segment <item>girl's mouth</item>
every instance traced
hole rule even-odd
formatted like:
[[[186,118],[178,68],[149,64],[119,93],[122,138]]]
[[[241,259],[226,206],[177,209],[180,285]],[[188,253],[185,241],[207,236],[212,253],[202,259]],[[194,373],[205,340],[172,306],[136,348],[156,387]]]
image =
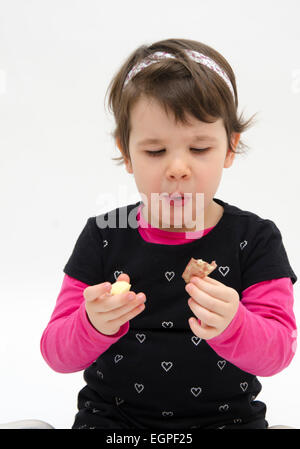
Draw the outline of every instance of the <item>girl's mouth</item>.
[[[164,197],[165,199],[171,207],[181,207],[185,205],[191,199],[190,197],[185,195],[186,196],[182,196],[174,197],[170,198],[170,196],[166,196]]]

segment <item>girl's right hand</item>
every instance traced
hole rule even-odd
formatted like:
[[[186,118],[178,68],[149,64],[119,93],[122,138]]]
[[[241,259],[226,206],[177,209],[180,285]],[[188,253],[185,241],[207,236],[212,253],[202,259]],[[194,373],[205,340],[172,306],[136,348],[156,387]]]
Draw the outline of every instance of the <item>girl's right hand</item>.
[[[144,301],[146,301],[146,297],[144,293],[140,293],[137,295],[131,291],[114,295],[109,294],[112,286],[109,282],[110,287],[105,289],[104,284],[108,284],[106,282],[88,287],[82,292],[85,299],[85,307],[89,320],[95,329],[106,335],[113,335],[118,332],[121,326],[128,321],[136,316],[145,309]],[[117,281],[125,281],[131,283],[128,275],[123,273],[118,277]],[[128,299],[130,295],[134,299]]]

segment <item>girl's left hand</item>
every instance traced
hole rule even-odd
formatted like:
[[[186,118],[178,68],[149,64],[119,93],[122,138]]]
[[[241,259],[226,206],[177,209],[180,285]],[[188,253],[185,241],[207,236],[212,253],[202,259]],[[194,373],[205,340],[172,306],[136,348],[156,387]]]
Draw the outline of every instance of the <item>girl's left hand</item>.
[[[208,340],[221,334],[231,322],[237,312],[239,305],[239,293],[234,289],[229,287],[218,281],[207,276],[204,278],[193,276],[188,284],[186,284],[185,289],[191,296],[188,301],[188,305],[200,322],[194,317],[188,320],[191,329],[194,334],[200,338]]]

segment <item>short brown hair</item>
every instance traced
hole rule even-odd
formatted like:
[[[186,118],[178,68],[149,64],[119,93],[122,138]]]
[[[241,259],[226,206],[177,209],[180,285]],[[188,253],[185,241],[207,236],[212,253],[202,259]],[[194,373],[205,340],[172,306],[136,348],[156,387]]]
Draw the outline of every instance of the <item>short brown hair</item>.
[[[142,45],[135,50],[122,65],[109,84],[106,95],[109,93],[108,108],[113,113],[116,123],[116,128],[111,134],[114,138],[119,140],[123,156],[116,158],[112,158],[112,160],[120,161],[119,165],[124,164],[124,157],[130,161],[129,146],[129,139],[131,127],[130,120],[130,113],[131,109],[141,96],[145,95],[156,99],[166,112],[173,111],[176,122],[180,121],[183,125],[189,123],[186,117],[186,112],[203,122],[211,123],[219,118],[223,118],[228,140],[228,148],[235,153],[242,154],[248,146],[240,140],[235,149],[232,145],[231,133],[242,133],[251,126],[255,114],[245,121],[242,115],[237,116],[238,98],[234,72],[225,58],[218,52],[209,46],[197,41],[185,39],[168,39],[154,43],[150,46]],[[235,99],[225,82],[219,75],[209,68],[190,59],[184,51],[186,49],[197,51],[213,59],[227,74],[233,87]],[[133,66],[156,51],[163,51],[173,54],[177,59],[164,59],[148,66],[135,75],[123,90],[123,85],[127,75]]]

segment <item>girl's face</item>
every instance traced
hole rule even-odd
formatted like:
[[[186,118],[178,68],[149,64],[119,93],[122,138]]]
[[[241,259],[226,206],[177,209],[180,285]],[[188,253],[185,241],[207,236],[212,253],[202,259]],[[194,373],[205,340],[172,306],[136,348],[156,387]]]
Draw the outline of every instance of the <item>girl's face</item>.
[[[165,230],[179,232],[189,232],[202,229],[214,225],[213,221],[220,212],[220,207],[213,200],[221,179],[223,169],[231,166],[234,159],[234,153],[228,151],[226,131],[223,125],[223,120],[219,119],[213,123],[202,122],[191,116],[187,116],[192,126],[176,124],[173,116],[168,116],[156,100],[145,97],[141,97],[131,110],[131,129],[129,143],[130,160],[125,160],[126,170],[134,175],[136,184],[145,205],[142,212],[145,218],[151,225]],[[190,199],[183,204],[171,202],[164,194],[171,194],[175,192],[186,193]],[[197,141],[196,136],[201,137]],[[158,152],[155,156],[152,152]],[[196,151],[200,149],[205,151]]]

